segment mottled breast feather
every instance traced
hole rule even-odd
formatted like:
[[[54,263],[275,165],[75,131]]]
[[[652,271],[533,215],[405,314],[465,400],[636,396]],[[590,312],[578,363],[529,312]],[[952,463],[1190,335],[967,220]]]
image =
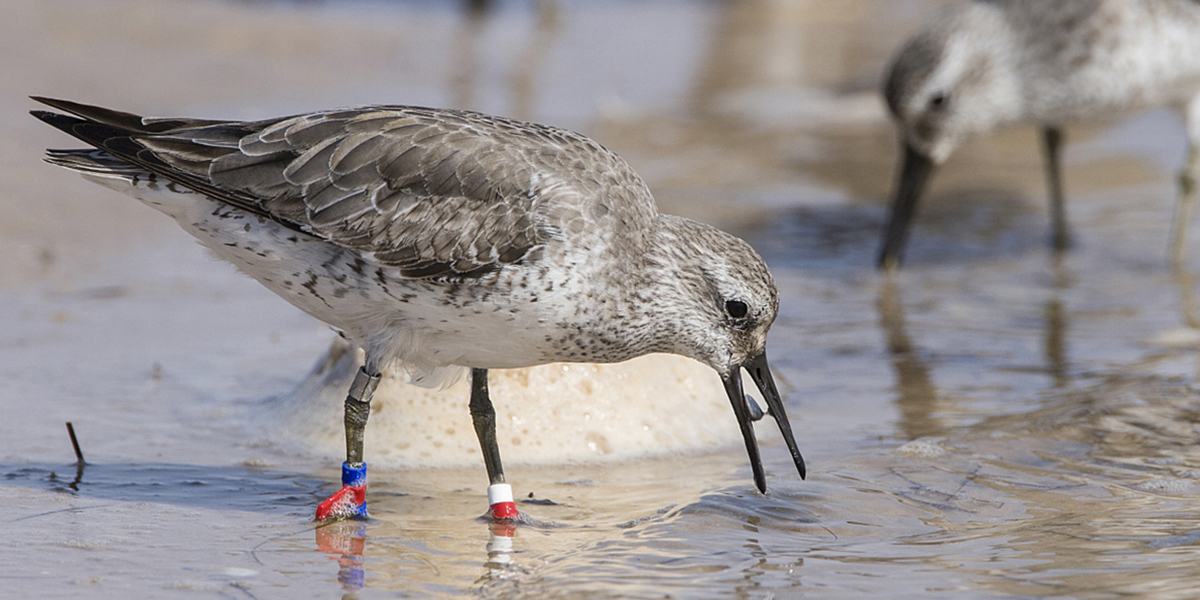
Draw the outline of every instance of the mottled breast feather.
[[[75,136],[175,182],[245,210],[276,220],[295,229],[356,250],[410,278],[474,277],[522,260],[560,234],[546,204],[582,206],[611,180],[637,183],[634,203],[614,202],[607,206],[630,206],[629,210],[656,212],[649,191],[623,160],[588,138],[565,130],[465,111],[393,106],[358,107],[254,122],[225,122],[178,119],[144,119],[120,113],[70,104],[57,107],[85,117],[68,131]]]

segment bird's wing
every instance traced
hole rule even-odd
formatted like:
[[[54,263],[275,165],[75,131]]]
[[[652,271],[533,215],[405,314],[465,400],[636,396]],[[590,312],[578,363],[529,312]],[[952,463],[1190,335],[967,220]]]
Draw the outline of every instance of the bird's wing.
[[[575,202],[605,189],[609,180],[645,187],[624,161],[586,137],[560,129],[463,111],[391,106],[350,108],[254,122],[234,122],[185,119],[153,119],[65,101],[35,98],[80,118],[35,111],[37,117],[104,151],[183,186],[303,232],[358,251],[382,265],[397,268],[408,278],[477,276],[521,260],[559,233],[544,207],[552,197],[559,204]],[[638,193],[635,210],[654,210],[648,192]]]

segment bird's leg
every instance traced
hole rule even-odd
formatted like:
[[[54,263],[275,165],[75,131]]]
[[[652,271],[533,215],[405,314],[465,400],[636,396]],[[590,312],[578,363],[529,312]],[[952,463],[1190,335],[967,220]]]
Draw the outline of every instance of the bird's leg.
[[[1174,224],[1170,249],[1172,265],[1177,267],[1182,265],[1188,228],[1191,223],[1197,192],[1197,182],[1200,177],[1200,150],[1193,144],[1189,149],[1187,160],[1180,174],[1179,181],[1179,198],[1174,219]]]
[[[1187,233],[1191,225],[1192,215],[1196,200],[1198,179],[1200,181],[1200,93],[1196,93],[1185,105],[1177,107],[1181,110],[1188,138],[1188,153],[1187,160],[1181,171],[1179,182],[1179,198],[1175,214],[1170,245],[1170,260],[1173,267],[1177,270],[1183,265]]]
[[[366,473],[366,465],[363,461],[363,441],[364,431],[370,412],[370,400],[381,378],[379,373],[369,373],[365,365],[359,369],[347,395],[344,406],[344,421],[347,457],[342,467],[343,488],[319,505],[316,515],[317,520],[336,519],[351,517],[365,518],[369,516],[365,505]]]
[[[1063,136],[1061,128],[1053,126],[1044,126],[1042,132],[1045,171],[1047,187],[1050,198],[1050,207],[1052,231],[1051,243],[1054,251],[1065,251],[1070,245],[1070,239],[1067,227],[1062,187],[1060,150]]]
[[[488,369],[472,368],[471,373],[471,393],[469,406],[475,430],[480,443],[490,482],[488,490],[488,500],[492,517],[498,519],[514,519],[519,514],[515,506],[510,485],[506,484],[496,438],[495,425],[495,412],[488,393]]]

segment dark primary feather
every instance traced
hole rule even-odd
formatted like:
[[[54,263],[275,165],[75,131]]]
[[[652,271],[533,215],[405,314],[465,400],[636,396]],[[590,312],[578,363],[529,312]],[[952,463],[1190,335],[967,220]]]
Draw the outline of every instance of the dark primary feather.
[[[34,98],[80,118],[35,110],[35,116],[118,158],[181,185],[247,211],[273,219],[292,228],[365,253],[409,277],[476,276],[519,261],[556,233],[541,208],[548,194],[585,194],[605,178],[638,179],[623,161],[588,139],[568,131],[469,112],[393,106],[351,108],[255,122],[228,122],[180,118],[152,119],[66,101]]]

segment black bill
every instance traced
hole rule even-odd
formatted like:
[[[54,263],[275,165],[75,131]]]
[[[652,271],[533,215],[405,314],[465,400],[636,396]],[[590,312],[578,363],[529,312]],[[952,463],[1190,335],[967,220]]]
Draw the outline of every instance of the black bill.
[[[796,444],[782,401],[769,370],[765,351],[740,364],[731,366],[728,373],[722,376],[723,383],[730,400],[743,436],[753,472],[755,483],[760,492],[766,493],[766,481],[755,436],[752,427],[753,416],[742,387],[741,369],[745,368],[760,391],[768,407],[768,411],[775,419],[790,451],[801,478],[805,478],[806,472],[804,461]]]
[[[891,211],[879,255],[878,269],[891,269],[899,266],[902,260],[908,230],[918,202],[929,175],[935,168],[932,160],[906,144],[904,148],[904,156],[892,203]]]

